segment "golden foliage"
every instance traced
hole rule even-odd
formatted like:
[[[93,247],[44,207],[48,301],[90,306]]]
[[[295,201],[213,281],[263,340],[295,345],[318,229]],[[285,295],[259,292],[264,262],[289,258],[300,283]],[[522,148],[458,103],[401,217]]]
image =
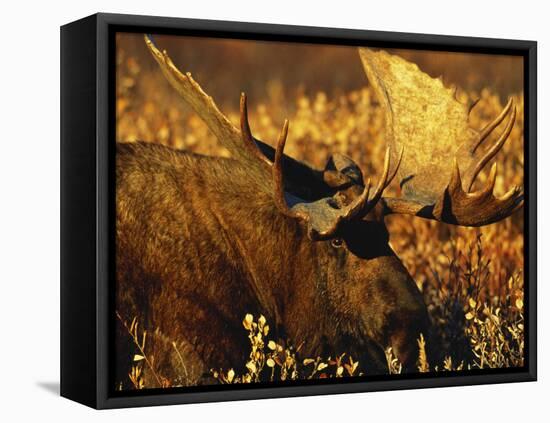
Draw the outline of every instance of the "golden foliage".
[[[418,371],[445,371],[469,369],[522,366],[524,357],[523,267],[524,263],[523,214],[517,213],[508,219],[482,228],[456,227],[406,216],[390,216],[386,221],[391,238],[390,243],[423,293],[435,330],[435,346],[429,345],[423,335],[418,341],[419,352]],[[300,89],[289,96],[278,79],[266,82],[266,98],[250,100],[249,117],[254,136],[268,143],[276,141],[284,117],[291,119],[287,154],[321,168],[331,153],[344,153],[356,160],[367,177],[380,175],[385,147],[383,113],[370,87],[334,94],[334,89],[309,94]],[[117,52],[117,141],[130,142],[140,140],[158,143],[198,153],[220,156],[228,155],[202,122],[170,88],[156,67],[148,68],[120,47]],[[269,327],[263,316],[246,315],[242,323],[252,345],[244,374],[237,374],[234,369],[216,369],[213,374],[220,383],[244,383],[265,380],[293,380],[298,378],[337,377],[361,374],[361,365],[345,354],[336,358],[299,357],[299,349],[269,338]],[[517,119],[509,140],[497,156],[499,167],[495,193],[502,196],[512,185],[523,185],[523,143],[524,111],[523,92],[513,95],[517,110]],[[481,129],[500,112],[506,99],[490,89],[458,91],[457,96],[463,102],[481,99],[470,115],[470,126]],[[132,371],[129,377],[136,389],[152,385],[143,380],[143,365],[151,367],[153,378],[156,373],[145,352],[145,330],[141,339],[134,324],[127,327],[136,348]],[[227,97],[216,98],[224,113],[238,126],[238,87],[226,90]],[[386,351],[389,374],[399,373],[402,367],[389,347]],[[426,348],[434,347],[441,355],[432,363],[427,362]],[[399,195],[399,187],[395,183],[389,189],[390,194]],[[478,177],[480,185],[486,181],[487,172]],[[170,384],[158,376],[157,386]],[[476,69],[468,69],[471,76]]]
[[[426,352],[426,343],[423,334],[421,333],[419,338],[417,341],[419,351],[418,358],[418,365],[417,367],[419,372],[424,373],[429,372],[430,370]]]
[[[140,323],[135,316],[129,326],[118,312],[116,312],[116,316],[127,331],[134,345],[139,353],[133,356],[131,371],[128,376],[135,389],[143,389],[146,387],[143,369],[143,362],[147,366],[159,387],[168,387],[172,384],[167,379],[158,374],[154,365],[154,357],[147,355],[145,351],[147,335],[147,331],[143,330],[141,333],[138,328]]]
[[[353,376],[359,374],[357,370],[360,363],[344,353],[334,358],[329,357],[325,360],[320,357],[312,358],[305,358],[301,361],[297,359],[301,346],[295,349],[293,346],[271,340],[265,341],[269,331],[264,315],[260,315],[256,322],[251,314],[247,314],[243,321],[243,326],[248,332],[251,348],[249,359],[245,366],[248,372],[237,376],[233,368],[226,371],[222,369],[211,369],[212,376],[221,383],[248,383],[264,381],[280,381],[302,379],[310,379],[339,378],[345,376]]]

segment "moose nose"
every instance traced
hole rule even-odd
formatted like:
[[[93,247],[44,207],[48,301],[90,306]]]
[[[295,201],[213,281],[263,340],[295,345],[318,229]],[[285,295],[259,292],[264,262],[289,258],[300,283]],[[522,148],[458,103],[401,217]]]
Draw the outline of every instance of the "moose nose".
[[[374,258],[367,261],[363,260],[358,261],[355,265],[359,270],[357,286],[350,288],[354,291],[352,296],[358,300],[356,304],[361,310],[362,324],[366,331],[366,336],[377,345],[382,353],[391,347],[393,352],[405,369],[414,370],[415,363],[418,352],[417,341],[421,334],[428,339],[430,325],[426,307],[421,294],[416,284],[396,255],[387,255]]]

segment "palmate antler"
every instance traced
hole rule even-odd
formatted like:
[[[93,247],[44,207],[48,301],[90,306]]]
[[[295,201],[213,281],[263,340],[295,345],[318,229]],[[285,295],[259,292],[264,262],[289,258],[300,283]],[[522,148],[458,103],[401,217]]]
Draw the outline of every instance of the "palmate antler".
[[[233,157],[248,160],[247,152],[242,149],[241,135],[238,129],[233,126],[229,120],[218,108],[213,99],[204,92],[201,87],[192,77],[191,72],[182,73],[175,65],[167,53],[158,49],[150,35],[145,35],[144,38],[147,46],[152,55],[159,65],[164,75],[171,85],[202,119],[214,134],[230,152]]]
[[[162,52],[158,49],[150,36],[146,35],[144,41],[169,82],[204,121],[220,141],[230,152],[234,158],[260,170],[267,171],[272,180],[274,202],[279,211],[289,217],[301,220],[306,224],[309,238],[313,240],[327,239],[336,235],[342,223],[354,219],[359,219],[366,215],[380,200],[384,190],[395,176],[402,156],[402,150],[394,170],[390,173],[390,147],[386,153],[383,175],[371,196],[371,180],[364,186],[361,194],[348,204],[343,204],[338,195],[327,196],[327,184],[323,182],[323,172],[312,169],[304,163],[298,162],[284,155],[284,149],[288,132],[288,120],[284,124],[275,150],[253,137],[249,126],[246,96],[242,93],[240,102],[241,122],[240,131],[232,125],[225,115],[218,109],[212,98],[207,95],[189,73],[183,74],[174,64],[166,52]],[[290,169],[300,183],[312,187],[321,185],[323,194],[314,198],[307,198],[294,191],[286,189],[283,173],[283,169]],[[340,157],[340,162],[348,163]]]
[[[523,206],[523,188],[515,187],[498,199],[493,193],[497,170],[496,163],[492,167],[486,186],[476,192],[471,192],[476,178],[480,172],[500,150],[506,141],[513,127],[516,115],[516,110],[511,99],[500,115],[479,132],[467,126],[469,113],[474,104],[468,106],[459,102],[456,98],[454,90],[445,87],[440,79],[435,79],[424,73],[414,64],[384,51],[377,51],[361,48],[360,55],[365,71],[385,111],[386,135],[389,145],[406,149],[398,175],[403,195],[399,198],[383,198],[386,213],[396,213],[411,214],[448,223],[466,226],[480,226],[493,223],[506,217]],[[506,125],[498,139],[488,146],[484,146],[490,135],[507,118]]]

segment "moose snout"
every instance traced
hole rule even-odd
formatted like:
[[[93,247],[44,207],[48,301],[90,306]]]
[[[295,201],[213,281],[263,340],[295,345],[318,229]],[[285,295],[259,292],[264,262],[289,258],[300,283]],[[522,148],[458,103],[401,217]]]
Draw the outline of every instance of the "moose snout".
[[[397,257],[389,255],[370,260],[368,266],[364,266],[363,282],[359,284],[359,288],[356,292],[357,299],[361,304],[362,324],[367,330],[367,335],[384,351],[391,347],[393,353],[402,365],[404,370],[414,370],[418,356],[418,340],[421,334],[427,339],[430,331],[430,323],[426,306],[421,293],[416,284]]]

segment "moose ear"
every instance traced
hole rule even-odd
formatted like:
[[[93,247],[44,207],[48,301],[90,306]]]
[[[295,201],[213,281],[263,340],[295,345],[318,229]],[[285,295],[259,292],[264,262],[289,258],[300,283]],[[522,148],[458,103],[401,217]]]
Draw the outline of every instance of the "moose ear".
[[[335,153],[329,157],[323,173],[323,179],[330,187],[338,189],[345,188],[353,184],[360,185],[364,185],[363,176],[359,166],[349,157],[343,154]]]

